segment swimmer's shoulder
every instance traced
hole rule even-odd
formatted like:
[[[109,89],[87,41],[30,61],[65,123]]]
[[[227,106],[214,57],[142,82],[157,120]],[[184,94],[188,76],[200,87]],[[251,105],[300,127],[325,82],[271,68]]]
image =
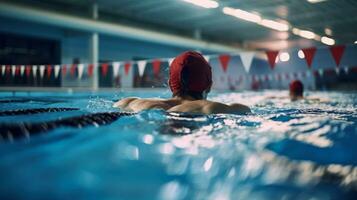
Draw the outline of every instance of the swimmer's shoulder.
[[[113,106],[114,107],[120,108],[127,111],[132,111],[137,112],[149,109],[162,109],[166,110],[169,109],[170,105],[166,103],[166,101],[162,99],[143,99],[135,97],[129,97],[124,99],[123,99],[115,103]]]
[[[246,114],[251,112],[250,108],[249,107],[242,104],[237,103],[231,104],[229,105],[217,102],[209,101],[208,100],[206,104],[203,108],[204,113],[211,114]]]
[[[204,100],[196,100],[194,101],[188,101],[173,107],[168,110],[168,111],[177,112],[187,112],[205,114],[245,114],[250,112],[250,108],[246,106],[241,104],[236,104],[228,105],[221,103],[212,101]]]

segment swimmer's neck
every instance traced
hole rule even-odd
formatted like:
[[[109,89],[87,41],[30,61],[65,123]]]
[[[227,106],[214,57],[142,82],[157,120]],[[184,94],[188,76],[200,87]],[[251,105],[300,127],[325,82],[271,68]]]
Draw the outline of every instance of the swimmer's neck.
[[[175,100],[186,101],[190,101],[201,100],[205,100],[203,99],[196,99],[188,95],[185,95],[181,96],[175,96],[171,98]]]

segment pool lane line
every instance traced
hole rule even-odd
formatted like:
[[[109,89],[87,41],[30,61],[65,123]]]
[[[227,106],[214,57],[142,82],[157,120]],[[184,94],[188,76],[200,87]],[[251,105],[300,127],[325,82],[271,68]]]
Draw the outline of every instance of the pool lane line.
[[[30,139],[31,136],[38,135],[60,127],[67,127],[78,128],[80,129],[86,127],[93,126],[98,127],[104,125],[109,124],[124,116],[129,116],[137,113],[123,112],[107,112],[105,113],[97,113],[84,115],[75,117],[71,117],[52,121],[35,123],[24,122],[20,123],[12,124],[4,123],[0,124],[0,141],[9,141],[11,142],[18,139],[25,138]]]
[[[79,110],[79,108],[65,108],[59,107],[61,108],[40,108],[28,109],[24,109],[10,110],[0,111],[0,116],[7,116],[22,115],[26,115],[42,113],[59,112],[70,111]]]

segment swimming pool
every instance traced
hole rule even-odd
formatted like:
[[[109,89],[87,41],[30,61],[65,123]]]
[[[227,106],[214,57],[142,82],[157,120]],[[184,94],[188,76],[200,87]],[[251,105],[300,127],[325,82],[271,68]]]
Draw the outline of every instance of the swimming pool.
[[[112,117],[83,119],[79,116],[91,116],[95,113],[111,113],[119,110],[111,108],[113,101],[127,96],[151,97],[155,96],[170,97],[169,91],[163,90],[134,90],[96,93],[88,92],[34,92],[0,93],[0,118],[2,131],[10,125],[27,124],[28,127],[40,124],[43,129],[31,129],[30,134],[9,139],[4,132],[0,146],[0,199],[25,198],[61,199],[65,198],[108,199],[351,199],[355,196],[357,189],[357,97],[356,93],[330,92],[315,92],[310,94],[327,100],[323,103],[312,101],[291,102],[286,99],[269,97],[287,95],[287,91],[235,92],[215,92],[210,95],[210,99],[227,103],[239,102],[251,106],[253,114],[241,116],[235,115],[188,115],[168,114],[162,111],[147,111],[137,114]],[[75,124],[81,120],[89,123],[78,126],[57,125],[67,119]],[[39,109],[31,111],[4,112],[10,110]],[[50,129],[48,123],[58,124]],[[62,108],[56,110],[42,108]],[[99,125],[104,121],[107,125]]]

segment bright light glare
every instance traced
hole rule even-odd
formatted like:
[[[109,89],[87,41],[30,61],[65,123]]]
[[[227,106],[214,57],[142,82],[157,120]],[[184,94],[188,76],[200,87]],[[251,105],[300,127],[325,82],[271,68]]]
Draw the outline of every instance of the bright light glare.
[[[219,3],[213,0],[182,0],[184,1],[195,5],[198,6],[206,8],[217,8],[219,5]]]
[[[300,36],[308,39],[314,39],[315,37],[315,33],[314,33],[310,31],[305,30],[301,30],[299,33]]]
[[[296,28],[293,28],[292,30],[293,34],[298,35],[300,34],[300,29]]]
[[[301,50],[299,50],[298,53],[298,57],[302,59],[306,58],[305,57],[304,52]]]
[[[310,3],[319,3],[327,0],[306,0]]]
[[[357,44],[357,40],[353,42],[355,43],[353,44]]]
[[[229,7],[224,7],[223,9],[223,13],[229,15],[239,18],[244,20],[249,21],[256,23],[259,23],[261,21],[261,17],[260,16],[243,10],[231,8]]]
[[[271,20],[263,19],[260,23],[261,25],[275,30],[282,31],[288,31],[289,29],[289,25],[282,23]]]
[[[324,36],[321,38],[321,42],[327,45],[334,45],[335,44],[335,40],[331,38]]]
[[[285,52],[281,52],[283,53],[279,53],[281,54],[279,55],[280,61],[285,62],[289,61],[290,57],[289,53]]]

